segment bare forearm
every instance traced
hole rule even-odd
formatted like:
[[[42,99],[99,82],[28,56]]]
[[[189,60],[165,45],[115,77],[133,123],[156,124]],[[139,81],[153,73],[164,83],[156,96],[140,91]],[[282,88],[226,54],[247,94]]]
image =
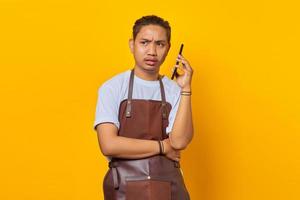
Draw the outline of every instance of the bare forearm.
[[[143,158],[159,154],[159,145],[157,141],[153,140],[146,140],[140,139],[130,138],[119,136],[115,136],[111,141],[109,145],[111,147],[107,148],[106,156],[118,157],[121,158],[134,159]]]
[[[172,146],[177,149],[184,149],[189,144],[192,139],[193,135],[193,126],[192,115],[191,100],[191,96],[188,96],[182,95],[181,98],[177,112],[172,131],[170,135],[170,138]]]

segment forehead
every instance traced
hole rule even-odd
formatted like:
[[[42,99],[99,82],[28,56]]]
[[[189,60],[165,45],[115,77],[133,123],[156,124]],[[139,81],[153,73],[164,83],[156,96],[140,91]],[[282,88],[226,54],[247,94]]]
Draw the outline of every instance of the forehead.
[[[157,40],[157,39],[162,40],[167,40],[167,34],[166,30],[162,27],[158,25],[146,25],[142,27],[137,35],[137,37],[138,39],[143,38],[149,39],[149,40],[153,39],[153,38]]]

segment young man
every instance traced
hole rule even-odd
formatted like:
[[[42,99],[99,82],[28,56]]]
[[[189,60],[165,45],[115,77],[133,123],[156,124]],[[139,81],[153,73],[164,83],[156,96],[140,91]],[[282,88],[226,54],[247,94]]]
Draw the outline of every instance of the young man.
[[[104,178],[103,184],[104,196],[106,200],[134,199],[177,200],[191,199],[185,186],[180,167],[180,151],[186,148],[193,138],[193,128],[191,104],[191,84],[193,71],[188,61],[182,56],[178,55],[177,60],[181,62],[182,66],[175,66],[183,71],[183,75],[177,75],[176,82],[164,76],[159,75],[160,67],[169,52],[170,46],[171,29],[168,22],[157,16],[152,15],[139,18],[133,27],[133,38],[129,40],[129,46],[135,60],[135,65],[132,70],[128,70],[113,77],[104,83],[99,89],[94,128],[97,132],[100,149],[109,161],[109,169]]]

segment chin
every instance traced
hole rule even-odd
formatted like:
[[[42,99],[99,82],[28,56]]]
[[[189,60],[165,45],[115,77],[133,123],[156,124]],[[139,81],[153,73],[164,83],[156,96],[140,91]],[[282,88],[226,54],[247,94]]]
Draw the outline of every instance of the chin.
[[[144,65],[143,67],[142,67],[144,71],[146,71],[150,73],[157,73],[159,70],[159,66]]]

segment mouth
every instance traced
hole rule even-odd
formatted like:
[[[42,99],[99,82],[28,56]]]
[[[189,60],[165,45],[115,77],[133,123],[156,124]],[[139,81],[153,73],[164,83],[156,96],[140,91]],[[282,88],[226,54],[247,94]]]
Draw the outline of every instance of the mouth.
[[[147,65],[154,66],[157,64],[158,60],[156,59],[146,59],[148,58],[144,59],[144,60]]]

